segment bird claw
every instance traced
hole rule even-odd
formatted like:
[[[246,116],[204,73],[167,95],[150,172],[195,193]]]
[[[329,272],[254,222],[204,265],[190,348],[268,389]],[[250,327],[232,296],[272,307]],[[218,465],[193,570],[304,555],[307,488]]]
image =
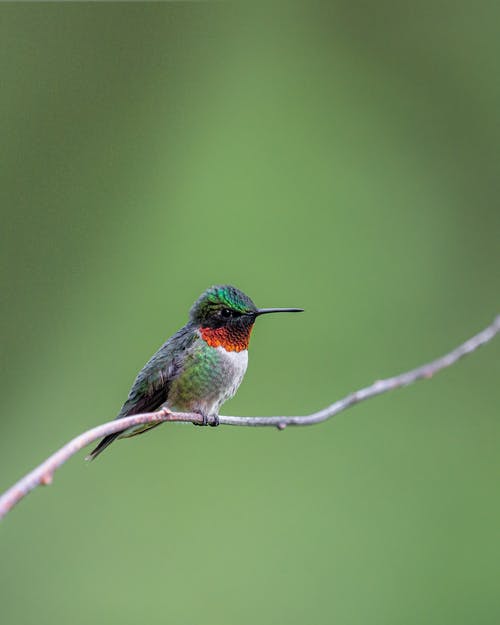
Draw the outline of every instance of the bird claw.
[[[193,425],[201,427],[207,426],[209,417],[207,415],[199,413],[202,419],[202,421],[200,422],[193,422]]]
[[[201,426],[208,426],[215,427],[219,425],[219,419],[218,415],[204,415],[203,413],[202,418],[202,422],[200,423],[194,423],[194,425]]]

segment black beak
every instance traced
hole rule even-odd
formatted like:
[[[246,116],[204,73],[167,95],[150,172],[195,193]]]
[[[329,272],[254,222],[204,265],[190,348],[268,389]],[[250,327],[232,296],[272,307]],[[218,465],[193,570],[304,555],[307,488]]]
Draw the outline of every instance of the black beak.
[[[261,308],[263,309],[259,309],[253,314],[256,316],[272,313],[276,313],[289,312],[289,313],[296,312],[303,312],[304,310],[305,309],[295,308]]]

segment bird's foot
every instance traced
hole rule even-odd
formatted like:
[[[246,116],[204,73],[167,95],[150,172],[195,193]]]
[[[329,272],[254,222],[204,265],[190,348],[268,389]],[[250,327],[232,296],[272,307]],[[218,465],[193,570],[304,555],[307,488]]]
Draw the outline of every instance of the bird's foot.
[[[208,426],[215,427],[219,425],[219,419],[218,415],[204,415],[203,413],[202,418],[202,422],[200,423],[194,423],[194,425],[201,426]]]
[[[206,415],[201,413],[199,413],[202,420],[201,422],[193,422],[193,425],[203,427],[208,425],[208,421],[209,417]]]

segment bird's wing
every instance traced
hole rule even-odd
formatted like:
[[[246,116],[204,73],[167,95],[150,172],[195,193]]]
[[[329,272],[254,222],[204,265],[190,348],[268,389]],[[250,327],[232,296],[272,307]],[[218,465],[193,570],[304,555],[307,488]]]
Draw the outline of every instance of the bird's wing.
[[[166,350],[167,346],[165,345],[152,357],[138,375],[120,412],[117,418],[122,418],[131,415],[154,410],[158,408],[166,401],[171,383],[175,378],[179,372],[180,367],[175,359],[169,358],[169,354],[163,353],[161,349]]]
[[[184,328],[166,342],[151,358],[139,373],[134,382],[125,403],[116,418],[119,419],[136,414],[155,411],[167,400],[170,387],[174,379],[179,375],[185,352],[193,343],[196,338],[196,334]],[[137,427],[125,434],[120,432],[104,437],[97,446],[86,458],[92,460],[114,441],[119,437],[130,437],[144,432],[161,424],[155,423]]]

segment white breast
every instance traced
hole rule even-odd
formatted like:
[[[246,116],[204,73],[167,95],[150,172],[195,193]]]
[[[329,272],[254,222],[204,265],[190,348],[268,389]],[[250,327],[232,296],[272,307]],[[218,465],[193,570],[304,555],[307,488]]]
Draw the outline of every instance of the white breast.
[[[248,365],[248,350],[243,350],[239,352],[235,351],[227,351],[222,347],[218,347],[216,348],[220,355],[220,361],[224,369],[227,380],[230,380],[223,398],[220,404],[232,397],[233,397],[242,381]]]

